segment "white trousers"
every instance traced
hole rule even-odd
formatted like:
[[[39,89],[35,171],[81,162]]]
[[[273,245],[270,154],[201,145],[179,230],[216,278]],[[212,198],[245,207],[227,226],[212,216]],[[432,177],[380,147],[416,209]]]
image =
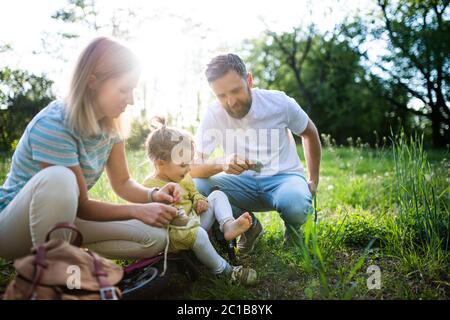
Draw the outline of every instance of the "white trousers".
[[[76,218],[79,191],[74,172],[64,166],[51,166],[42,170],[31,178],[16,196],[0,214],[0,256],[7,259],[14,259],[29,254],[31,247],[44,243],[46,234],[57,222],[74,222],[84,236],[83,246],[88,248],[106,257],[113,258],[138,258],[151,257],[164,250],[167,230],[150,226],[136,220],[104,222],[87,221]],[[63,232],[58,235],[69,241],[70,232]]]

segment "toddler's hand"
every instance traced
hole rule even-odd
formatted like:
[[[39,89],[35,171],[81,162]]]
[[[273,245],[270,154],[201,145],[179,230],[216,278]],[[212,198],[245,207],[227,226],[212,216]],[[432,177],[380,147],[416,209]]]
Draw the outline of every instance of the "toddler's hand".
[[[209,206],[207,201],[205,200],[200,200],[197,202],[197,206],[195,210],[197,213],[199,215],[207,211]]]

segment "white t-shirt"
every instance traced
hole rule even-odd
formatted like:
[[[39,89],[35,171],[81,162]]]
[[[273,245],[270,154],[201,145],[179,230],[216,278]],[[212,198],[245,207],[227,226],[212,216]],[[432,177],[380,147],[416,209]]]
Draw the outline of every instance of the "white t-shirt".
[[[225,109],[217,102],[209,107],[197,131],[196,139],[197,151],[209,156],[216,147],[221,147],[226,155],[237,154],[244,158],[262,162],[262,168],[260,173],[250,170],[244,172],[243,174],[255,175],[259,174],[270,175],[281,173],[292,172],[305,173],[298,156],[294,139],[292,133],[299,135],[305,130],[309,120],[308,116],[293,98],[288,97],[284,92],[272,90],[266,90],[254,88],[252,92],[252,104],[248,114],[241,119],[236,119],[228,115]]]

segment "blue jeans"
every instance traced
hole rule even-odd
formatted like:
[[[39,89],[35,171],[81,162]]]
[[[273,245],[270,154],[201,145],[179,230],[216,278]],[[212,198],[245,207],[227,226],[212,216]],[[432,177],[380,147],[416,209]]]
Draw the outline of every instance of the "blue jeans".
[[[313,211],[312,202],[312,196],[309,190],[307,182],[304,176],[299,173],[283,173],[271,176],[263,176],[235,175],[220,173],[208,178],[195,178],[194,180],[197,188],[203,195],[207,196],[213,191],[218,188],[227,195],[232,207],[234,217],[238,217],[244,212],[277,211],[285,223],[286,227],[291,226],[296,229],[306,222],[307,216]]]

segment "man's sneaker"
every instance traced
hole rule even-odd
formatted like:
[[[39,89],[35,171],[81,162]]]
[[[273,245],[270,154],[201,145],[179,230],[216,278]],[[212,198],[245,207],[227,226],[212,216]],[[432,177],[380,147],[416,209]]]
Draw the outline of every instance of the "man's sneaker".
[[[256,219],[256,224],[247,231],[241,235],[239,240],[237,244],[238,252],[242,255],[246,255],[250,253],[254,248],[259,238],[261,237],[263,233],[263,229],[261,224],[258,219],[257,221]]]
[[[247,268],[240,266],[235,266],[231,267],[233,268],[231,275],[231,281],[234,282],[239,282],[240,284],[247,285],[252,285],[256,283],[257,281],[257,274],[255,270],[251,268]]]

